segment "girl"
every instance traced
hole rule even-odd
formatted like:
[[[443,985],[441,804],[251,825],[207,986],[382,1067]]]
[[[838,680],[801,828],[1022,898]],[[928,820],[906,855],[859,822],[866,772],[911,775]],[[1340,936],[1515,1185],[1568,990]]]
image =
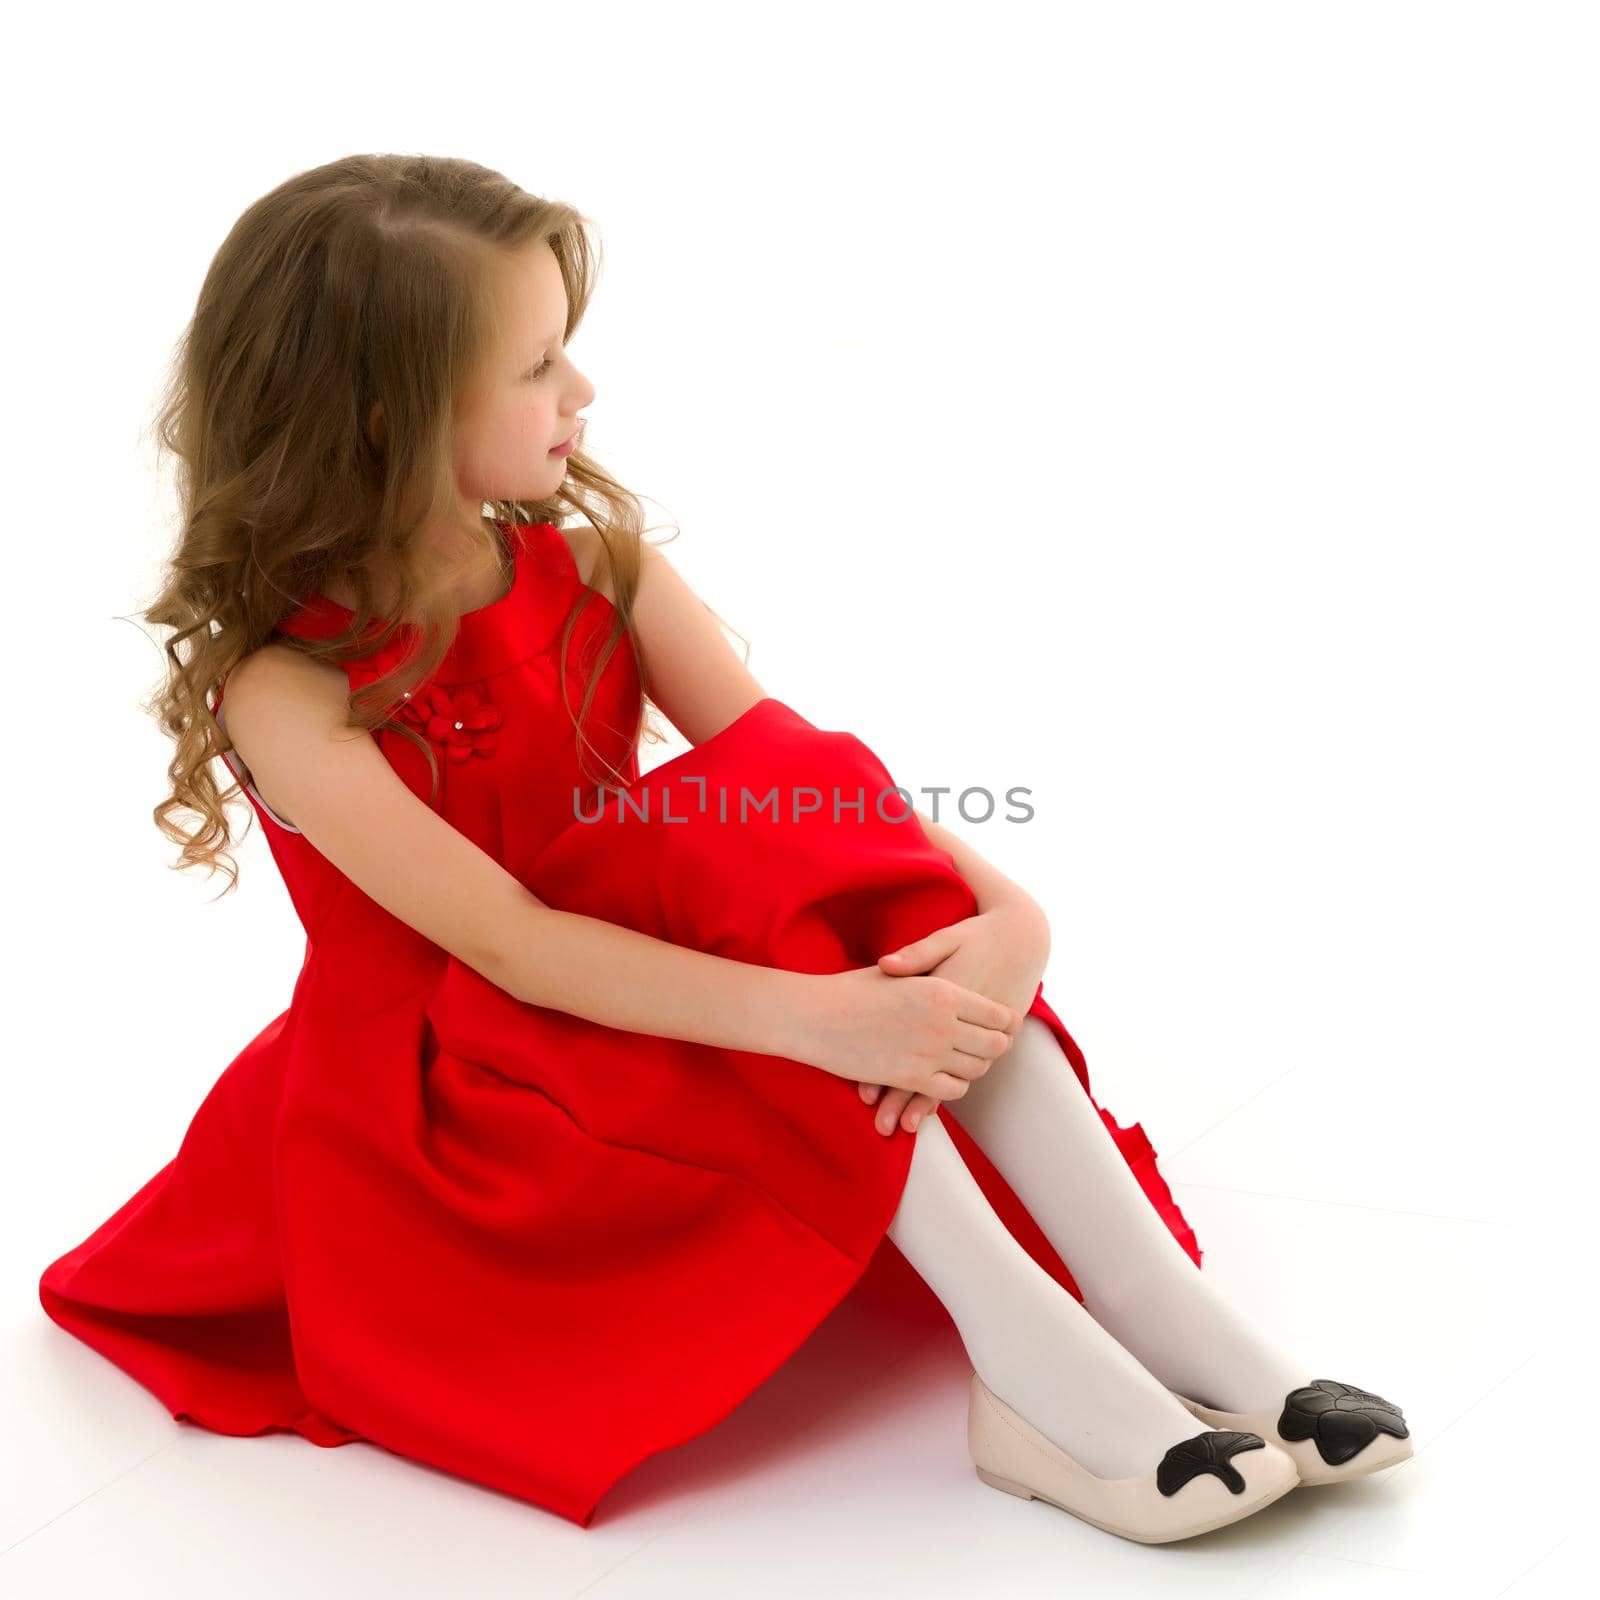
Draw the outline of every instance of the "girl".
[[[955,1322],[970,1357],[969,1444],[981,1480],[1143,1542],[1179,1539],[1251,1514],[1299,1483],[1326,1483],[1392,1464],[1411,1449],[1400,1410],[1279,1348],[1216,1292],[1140,1127],[1122,1128],[1092,1100],[1083,1054],[1041,994],[1049,934],[1037,904],[957,837],[916,812],[860,739],[817,728],[758,684],[664,555],[642,540],[640,506],[580,444],[592,388],[567,354],[598,274],[587,218],[467,161],[360,155],[295,176],[246,210],[210,265],[160,419],[179,464],[183,532],[149,619],[174,631],[158,711],[177,746],[158,823],[191,863],[215,863],[230,835],[210,762],[221,755],[251,801],[308,935],[292,1000],[221,1073],[171,1162],[39,1282],[47,1314],[146,1384],[176,1416],[231,1435],[289,1428],[324,1446],[361,1438],[532,1501],[587,1528],[603,1493],[645,1457],[705,1432],[772,1374],[862,1276],[886,1234]],[[646,691],[694,748],[641,777]]]

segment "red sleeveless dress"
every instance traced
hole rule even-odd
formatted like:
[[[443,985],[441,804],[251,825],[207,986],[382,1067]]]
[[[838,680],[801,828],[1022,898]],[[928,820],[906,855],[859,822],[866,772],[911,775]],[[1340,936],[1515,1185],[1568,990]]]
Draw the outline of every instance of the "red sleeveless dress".
[[[915,1136],[879,1134],[853,1083],[793,1061],[625,1031],[519,1001],[379,907],[248,790],[308,939],[290,1004],[237,1054],[200,1105],[174,1158],[83,1242],[45,1269],[38,1290],[47,1315],[143,1383],[177,1417],[232,1436],[290,1429],[324,1447],[361,1439],[529,1501],[587,1528],[603,1495],[642,1460],[708,1431],[781,1366],[851,1291],[934,1326],[949,1315],[896,1250],[878,1250],[901,1196]],[[443,815],[548,903],[726,957],[817,974],[872,964],[885,951],[976,912],[972,891],[924,831],[874,803],[894,780],[859,738],[815,727],[776,697],[763,699],[706,742],[653,769],[630,789],[599,791],[585,779],[559,676],[561,625],[584,590],[564,535],[544,524],[503,526],[516,558],[511,590],[465,617],[449,656],[404,710],[440,755]],[[625,638],[610,659],[584,728],[606,759],[634,778],[638,674]],[[1000,1217],[1040,1264],[1081,1300],[1067,1268],[1012,1190],[953,1116],[944,1123]],[[1201,1253],[1139,1124],[1125,1128],[1099,1112],[1149,1199],[1198,1265]],[[614,612],[594,590],[568,645],[568,700],[576,707]],[[345,609],[318,595],[279,624],[289,634],[326,637],[348,622]],[[404,780],[426,800],[431,778],[421,751],[386,729],[377,742]],[[1030,1009],[1051,1027],[1087,1094],[1085,1058],[1041,993]],[[402,637],[348,666],[352,687],[378,676],[405,647]],[[816,811],[792,816],[792,792],[808,785],[825,797]],[[832,791],[866,804],[830,816]],[[776,785],[779,809],[754,807]]]

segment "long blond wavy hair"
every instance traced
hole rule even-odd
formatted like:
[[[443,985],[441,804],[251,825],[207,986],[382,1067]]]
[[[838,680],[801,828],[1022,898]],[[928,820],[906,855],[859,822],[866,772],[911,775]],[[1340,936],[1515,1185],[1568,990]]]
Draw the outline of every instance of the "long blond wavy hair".
[[[557,256],[569,303],[568,340],[582,321],[599,275],[600,250],[589,220],[569,205],[532,196],[500,173],[463,159],[364,153],[295,174],[244,210],[211,262],[156,411],[157,450],[175,457],[180,533],[145,621],[169,629],[164,680],[144,705],[174,741],[169,794],[153,809],[155,824],[182,849],[175,869],[205,864],[238,882],[224,802],[242,796],[240,782],[219,790],[211,763],[233,745],[211,715],[212,690],[306,595],[343,583],[358,599],[347,630],[320,641],[280,635],[279,641],[335,663],[383,647],[407,618],[418,628],[417,647],[385,675],[349,696],[348,726],[393,729],[423,748],[439,795],[439,763],[426,738],[391,713],[440,665],[459,628],[460,607],[429,584],[417,529],[430,510],[459,503],[453,464],[459,400],[489,348],[495,321],[489,269],[495,253],[543,239]],[[581,750],[595,750],[582,727],[603,669],[624,636],[649,687],[629,622],[640,573],[643,508],[584,448],[581,434],[557,493],[545,502],[485,501],[497,521],[571,524],[574,513],[594,527],[604,550],[616,615],[573,719]],[[397,595],[387,619],[375,618],[368,564],[374,557],[393,576]],[[628,750],[663,736],[647,719],[643,691]],[[561,633],[562,684],[573,623],[592,596],[584,592]],[[366,420],[381,401],[382,442],[371,439]]]

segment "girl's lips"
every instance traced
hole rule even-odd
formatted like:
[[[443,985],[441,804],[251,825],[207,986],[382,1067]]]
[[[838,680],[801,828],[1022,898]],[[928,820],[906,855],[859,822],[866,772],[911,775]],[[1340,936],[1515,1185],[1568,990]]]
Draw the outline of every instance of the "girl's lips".
[[[574,448],[581,429],[576,431],[568,440],[552,449],[549,453],[555,456],[566,456]]]

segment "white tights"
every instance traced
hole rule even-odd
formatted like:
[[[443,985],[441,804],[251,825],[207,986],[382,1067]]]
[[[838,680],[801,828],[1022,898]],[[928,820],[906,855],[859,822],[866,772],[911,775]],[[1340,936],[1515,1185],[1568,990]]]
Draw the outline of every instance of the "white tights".
[[[887,1235],[948,1309],[974,1367],[988,1387],[1087,1468],[1103,1477],[1133,1476],[1153,1471],[1169,1446],[1205,1428],[1167,1389],[1216,1408],[1241,1411],[1271,1408],[1315,1374],[1252,1327],[1188,1256],[1149,1201],[1045,1022],[1027,1015],[1010,1049],[962,1096],[921,1119],[904,1193]],[[1025,1205],[1085,1295],[1079,1302],[1032,1259],[996,1215],[942,1123],[954,1114]]]

